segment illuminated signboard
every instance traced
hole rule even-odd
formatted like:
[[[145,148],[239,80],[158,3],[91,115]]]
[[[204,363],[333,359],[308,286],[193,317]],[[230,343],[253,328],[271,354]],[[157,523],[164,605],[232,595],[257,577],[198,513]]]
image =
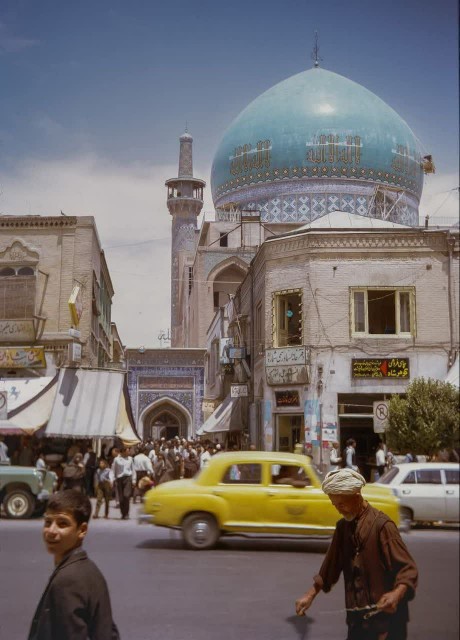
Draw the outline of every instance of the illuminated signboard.
[[[283,407],[300,406],[300,401],[299,392],[296,390],[288,390],[284,391],[275,391],[276,407]]]
[[[408,379],[410,376],[409,359],[405,358],[387,358],[383,359],[352,359],[352,378],[397,378]]]

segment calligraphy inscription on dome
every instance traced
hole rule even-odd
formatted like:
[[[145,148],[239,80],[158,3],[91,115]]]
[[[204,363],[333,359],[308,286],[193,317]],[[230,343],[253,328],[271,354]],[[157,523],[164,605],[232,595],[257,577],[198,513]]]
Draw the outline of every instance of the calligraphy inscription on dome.
[[[392,167],[396,172],[415,177],[422,163],[421,155],[416,153],[415,150],[410,150],[407,146],[398,144],[395,152],[396,156],[392,162]]]
[[[312,140],[311,145],[307,144],[306,160],[309,162],[322,163],[330,162],[331,163],[360,164],[361,156],[361,149],[362,145],[360,136],[346,136],[344,141],[341,140],[339,135],[331,134],[322,134]]]
[[[234,175],[239,175],[254,168],[256,169],[260,169],[264,167],[269,168],[271,160],[270,150],[271,148],[271,140],[258,141],[255,149],[253,149],[251,144],[247,144],[241,145],[235,148],[233,157],[230,163],[230,172]]]

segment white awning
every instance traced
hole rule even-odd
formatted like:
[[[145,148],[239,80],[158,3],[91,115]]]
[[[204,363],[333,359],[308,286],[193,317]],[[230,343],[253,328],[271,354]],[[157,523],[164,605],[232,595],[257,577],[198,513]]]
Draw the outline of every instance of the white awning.
[[[135,432],[133,421],[130,417],[129,397],[127,393],[125,373],[121,371],[93,370],[66,368],[60,370],[57,391],[51,415],[44,436],[82,438],[107,438],[117,436],[129,445],[140,441]]]
[[[198,435],[202,435],[208,433],[218,433],[232,431],[242,430],[241,413],[240,407],[241,403],[240,398],[232,398],[229,394],[225,399],[213,412],[196,433]]]
[[[459,363],[458,356],[449,370],[445,378],[445,382],[447,382],[458,388],[459,388]]]
[[[53,377],[43,377],[31,379],[13,379],[3,380],[0,384],[0,390],[8,390],[8,409],[7,420],[0,420],[0,434],[32,434],[46,424],[49,419],[56,393],[58,376]]]

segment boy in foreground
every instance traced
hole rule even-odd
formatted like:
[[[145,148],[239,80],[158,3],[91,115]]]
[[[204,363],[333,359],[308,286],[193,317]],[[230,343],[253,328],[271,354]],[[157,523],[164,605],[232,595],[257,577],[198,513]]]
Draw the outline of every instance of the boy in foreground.
[[[86,535],[91,512],[91,504],[88,498],[78,491],[69,490],[56,493],[49,500],[44,518],[43,538],[48,551],[54,556],[55,569],[41,598],[34,616],[28,638],[34,640],[119,640],[120,636],[112,617],[110,599],[106,582],[100,571],[81,548],[82,543]]]

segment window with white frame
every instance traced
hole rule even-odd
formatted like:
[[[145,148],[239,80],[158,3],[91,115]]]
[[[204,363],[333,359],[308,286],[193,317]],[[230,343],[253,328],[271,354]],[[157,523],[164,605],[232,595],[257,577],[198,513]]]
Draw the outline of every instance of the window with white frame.
[[[302,291],[299,289],[290,289],[276,292],[273,295],[273,347],[281,347],[302,344]]]
[[[416,331],[415,320],[415,288],[411,287],[361,287],[350,289],[351,325],[352,336],[394,335],[402,337],[415,335]]]

